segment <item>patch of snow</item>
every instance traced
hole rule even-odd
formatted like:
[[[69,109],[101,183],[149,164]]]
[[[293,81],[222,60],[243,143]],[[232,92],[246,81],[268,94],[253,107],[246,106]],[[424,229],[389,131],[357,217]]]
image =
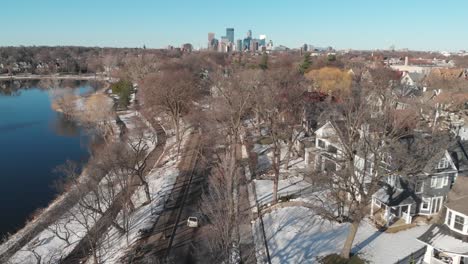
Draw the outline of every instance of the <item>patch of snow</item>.
[[[317,263],[317,257],[323,256],[333,253],[339,253],[347,237],[349,226],[347,223],[343,224],[328,221],[314,214],[313,210],[303,207],[289,207],[276,210],[263,216],[270,255],[272,259],[272,263]],[[359,228],[354,242],[352,252],[360,254],[365,259],[373,263],[377,263],[381,264],[392,263],[407,256],[413,252],[424,246],[415,239],[428,229],[428,226],[420,226],[393,234],[380,232],[368,222],[364,221]],[[256,236],[260,236],[261,234],[255,234],[259,229],[254,227],[260,223],[258,219],[254,225],[253,231]],[[257,248],[264,246],[256,244]]]
[[[313,190],[313,186],[309,183],[304,181],[302,177],[291,177],[284,180],[279,180],[278,185],[278,197],[292,195],[298,195],[298,196],[310,194]],[[258,204],[266,204],[272,201],[273,187],[273,180],[254,180]]]

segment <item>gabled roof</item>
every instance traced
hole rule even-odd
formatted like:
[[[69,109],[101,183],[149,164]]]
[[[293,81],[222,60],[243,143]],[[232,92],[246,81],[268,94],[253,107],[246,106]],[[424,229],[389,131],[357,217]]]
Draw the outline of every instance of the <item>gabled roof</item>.
[[[416,72],[408,72],[402,77],[408,76],[413,81],[417,83],[423,82],[422,81],[426,76],[425,74]]]

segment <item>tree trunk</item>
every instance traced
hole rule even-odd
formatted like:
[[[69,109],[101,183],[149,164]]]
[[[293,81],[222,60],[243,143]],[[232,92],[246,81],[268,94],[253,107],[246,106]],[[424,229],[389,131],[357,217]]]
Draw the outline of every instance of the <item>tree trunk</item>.
[[[274,174],[273,187],[273,199],[272,203],[275,204],[277,203],[278,197],[278,188],[280,169],[280,162],[281,158],[280,155],[281,155],[279,147],[275,146],[274,152],[273,163]]]
[[[347,238],[341,252],[341,256],[344,258],[349,259],[352,247],[360,222],[356,220],[351,223],[351,224]]]

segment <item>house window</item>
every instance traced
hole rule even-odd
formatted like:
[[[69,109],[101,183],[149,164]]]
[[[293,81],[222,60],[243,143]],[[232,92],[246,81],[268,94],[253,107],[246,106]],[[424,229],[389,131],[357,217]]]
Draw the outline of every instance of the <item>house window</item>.
[[[321,148],[325,148],[325,142],[319,139],[318,140],[318,146]]]
[[[450,210],[448,213],[447,220],[446,224],[449,226],[451,226],[452,213]]]
[[[332,153],[336,154],[337,152],[337,148],[331,145],[329,145],[328,150],[331,154]]]
[[[427,210],[429,209],[430,199],[426,198],[422,198],[421,209],[422,210]]]
[[[444,176],[446,177],[443,177],[443,186],[447,186],[448,185],[448,181],[449,177],[448,176]]]
[[[431,179],[431,187],[434,188],[438,189],[443,187],[444,186],[448,185],[448,176],[433,176]]]
[[[454,221],[455,219],[454,224],[454,228],[458,230],[463,231],[464,223],[464,217],[462,217],[458,215],[456,215]]]
[[[424,182],[422,181],[417,181],[415,185],[415,193],[422,193],[424,188]]]
[[[448,168],[449,164],[448,160],[444,158],[445,159],[440,160],[437,166],[437,169],[443,169]]]

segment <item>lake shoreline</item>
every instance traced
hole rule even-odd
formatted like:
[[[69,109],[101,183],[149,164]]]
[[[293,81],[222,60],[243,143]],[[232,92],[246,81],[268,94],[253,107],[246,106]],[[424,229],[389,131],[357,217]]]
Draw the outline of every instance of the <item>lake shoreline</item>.
[[[33,237],[39,233],[50,224],[51,220],[53,222],[60,213],[67,210],[71,205],[70,203],[76,195],[77,189],[74,188],[61,193],[57,193],[55,197],[49,201],[49,202],[46,206],[37,208],[25,221],[22,226],[11,233],[8,233],[0,242],[0,263],[4,263],[2,261],[5,257],[7,258],[13,254],[18,250]],[[88,180],[86,167],[89,161],[83,164],[83,169],[80,175],[80,181],[86,182],[87,178]],[[105,82],[103,86],[94,92],[95,93],[105,94],[109,86],[109,82]],[[76,80],[70,76],[66,76],[71,80]],[[60,113],[60,111],[53,110]],[[85,80],[84,78],[79,80]]]
[[[2,74],[4,75],[0,75],[0,81],[3,80],[42,80],[46,79],[67,80],[88,80],[107,81],[111,79],[111,77],[104,76],[101,74],[72,74],[62,75],[58,74],[44,75],[29,74],[13,75],[8,75]]]

